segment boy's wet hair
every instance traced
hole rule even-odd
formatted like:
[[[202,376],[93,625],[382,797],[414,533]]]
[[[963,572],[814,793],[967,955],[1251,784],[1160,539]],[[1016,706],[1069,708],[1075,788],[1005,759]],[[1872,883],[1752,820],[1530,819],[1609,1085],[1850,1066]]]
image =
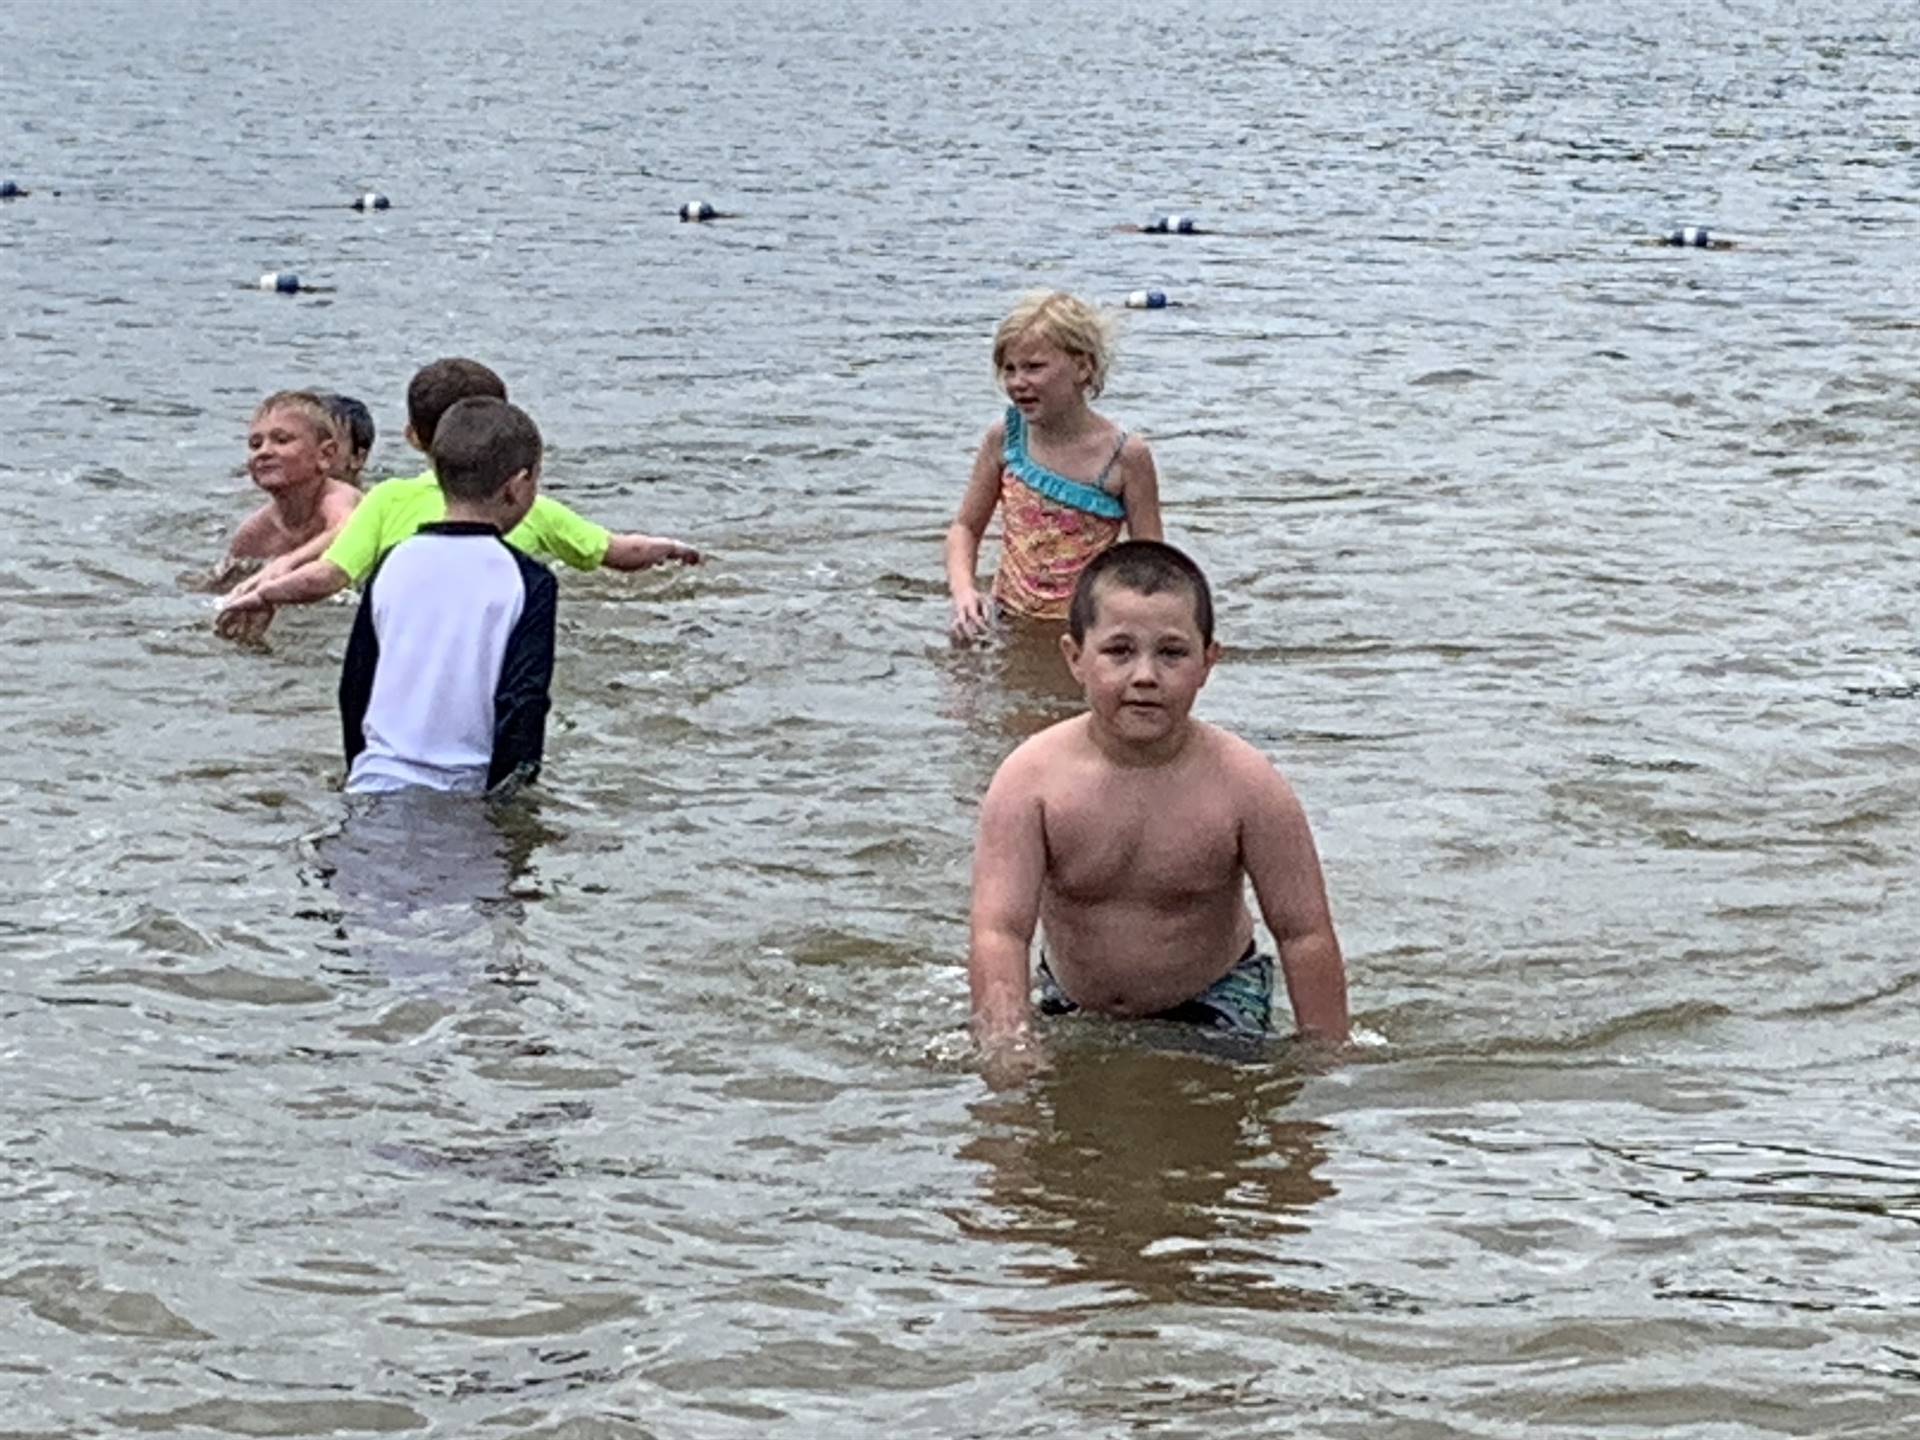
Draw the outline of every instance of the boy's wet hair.
[[[1076,644],[1083,644],[1087,632],[1097,621],[1098,588],[1103,584],[1149,596],[1171,590],[1185,590],[1193,600],[1194,618],[1204,646],[1213,644],[1214,608],[1210,585],[1197,564],[1179,549],[1158,541],[1130,540],[1114,545],[1101,553],[1081,572],[1072,598],[1068,618],[1068,631]]]
[[[491,500],[506,482],[520,471],[537,469],[542,455],[542,438],[533,420],[521,408],[494,397],[472,397],[454,402],[440,418],[430,456],[440,488],[451,499],[473,502]]]
[[[370,451],[374,443],[376,432],[371,412],[363,402],[356,398],[336,393],[320,393],[318,397],[327,408],[351,453],[361,453]]]
[[[1033,291],[1025,295],[996,330],[993,348],[993,365],[998,380],[1009,348],[1017,340],[1031,333],[1056,346],[1070,356],[1087,359],[1092,370],[1087,389],[1090,397],[1097,397],[1105,387],[1113,351],[1113,326],[1107,317],[1090,305],[1069,293],[1058,291]]]
[[[441,419],[456,402],[470,398],[507,399],[507,387],[499,375],[478,361],[450,356],[423,366],[411,379],[407,392],[408,422],[417,443],[430,451]]]
[[[301,415],[309,421],[317,440],[333,440],[338,444],[342,437],[342,429],[322,397],[314,392],[303,390],[287,390],[269,394],[254,411],[253,422],[257,422],[275,410],[287,410]]]

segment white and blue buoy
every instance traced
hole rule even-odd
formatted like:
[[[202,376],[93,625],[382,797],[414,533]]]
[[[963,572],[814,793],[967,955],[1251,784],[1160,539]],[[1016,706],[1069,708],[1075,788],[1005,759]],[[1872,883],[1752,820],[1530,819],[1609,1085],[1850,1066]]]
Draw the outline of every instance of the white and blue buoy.
[[[1192,234],[1198,232],[1198,225],[1195,217],[1177,214],[1155,216],[1143,229],[1146,233],[1159,234]]]
[[[682,222],[702,222],[718,218],[719,213],[715,207],[704,200],[687,201],[679,208],[678,217]]]
[[[1133,291],[1126,297],[1125,306],[1132,309],[1163,309],[1168,307],[1170,303],[1165,291],[1154,289]]]
[[[367,192],[353,199],[350,207],[356,211],[367,212],[384,211],[390,208],[391,202],[386,195],[376,192]]]
[[[11,179],[0,181],[0,200],[5,200],[26,197],[30,192]]]
[[[1666,238],[1669,246],[1699,248],[1708,248],[1712,242],[1710,232],[1705,227],[1693,226],[1685,226],[1674,231]]]
[[[291,272],[274,271],[262,273],[257,283],[257,288],[266,293],[297,294],[304,288],[298,274]]]

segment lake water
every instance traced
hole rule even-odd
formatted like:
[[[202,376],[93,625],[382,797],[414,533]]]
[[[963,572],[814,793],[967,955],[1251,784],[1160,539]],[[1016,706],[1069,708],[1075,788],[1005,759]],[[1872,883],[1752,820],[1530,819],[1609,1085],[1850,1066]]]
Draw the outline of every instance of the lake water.
[[[1916,582],[1920,21],[1892,0],[1655,4],[751,4],[337,5],[24,0],[0,10],[0,170],[36,193],[0,206],[1,563],[0,1150],[0,1437],[422,1434],[567,1440],[743,1436],[1904,1437],[1920,1412]],[[1213,573],[1227,653],[1201,711],[1266,748],[1309,805],[1369,1042],[1331,1072],[1290,1051],[1220,1055],[1146,1026],[1060,1025],[1039,1079],[996,1091],[968,1057],[963,956],[972,814],[997,759],[1074,700],[1043,646],[955,656],[945,645],[939,540],[996,399],[991,327],[1035,284],[1116,300],[1152,284],[1185,304],[1127,318],[1105,410],[1153,439],[1173,538]],[[602,521],[695,539],[715,560],[695,573],[562,576],[561,667],[540,795],[497,829],[458,809],[349,815],[332,696],[348,609],[282,615],[264,652],[222,645],[183,574],[209,563],[252,500],[240,465],[251,406],[269,389],[310,383],[366,397],[381,425],[373,475],[417,471],[400,438],[407,376],[444,353],[494,364],[549,437],[549,490]],[[1191,211],[1221,234],[1154,240],[1112,226]],[[1739,248],[1680,252],[1639,243],[1681,224],[1709,225]],[[271,268],[335,288],[292,298],[247,288]],[[694,197],[741,218],[676,224]]]

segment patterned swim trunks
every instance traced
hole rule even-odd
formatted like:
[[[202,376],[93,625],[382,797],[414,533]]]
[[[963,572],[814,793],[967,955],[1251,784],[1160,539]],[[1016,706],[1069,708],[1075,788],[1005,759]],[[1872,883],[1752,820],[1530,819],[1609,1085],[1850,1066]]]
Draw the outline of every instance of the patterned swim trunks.
[[[1191,1024],[1214,1030],[1257,1035],[1272,1033],[1273,961],[1250,942],[1246,952],[1228,973],[1192,999],[1148,1018]],[[1038,968],[1039,1008],[1043,1015],[1062,1015],[1077,1012],[1080,1007],[1062,992],[1043,952]]]

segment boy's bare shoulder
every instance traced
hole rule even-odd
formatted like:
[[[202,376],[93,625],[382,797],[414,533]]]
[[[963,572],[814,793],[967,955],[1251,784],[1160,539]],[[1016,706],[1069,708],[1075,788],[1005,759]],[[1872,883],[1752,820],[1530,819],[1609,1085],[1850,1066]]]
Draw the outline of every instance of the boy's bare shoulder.
[[[1250,742],[1232,732],[1204,722],[1195,722],[1197,736],[1207,748],[1203,757],[1208,767],[1256,798],[1271,798],[1274,794],[1291,792],[1285,778],[1269,756]]]
[[[352,512],[358,505],[362,497],[359,490],[343,481],[331,480],[323,499],[323,511],[330,520],[336,522]]]

